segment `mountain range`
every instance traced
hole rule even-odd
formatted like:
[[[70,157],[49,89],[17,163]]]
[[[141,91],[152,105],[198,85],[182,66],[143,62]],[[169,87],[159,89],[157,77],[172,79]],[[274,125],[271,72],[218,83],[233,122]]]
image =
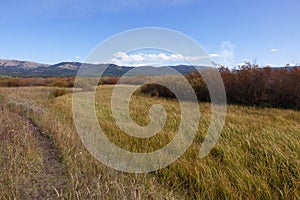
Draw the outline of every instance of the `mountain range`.
[[[96,76],[99,71],[105,70],[102,74],[102,76],[121,76],[128,72],[132,75],[157,75],[174,74],[178,72],[184,75],[190,72],[195,71],[195,69],[202,70],[206,68],[202,66],[182,65],[170,66],[154,67],[150,66],[138,67],[120,66],[113,64],[89,64],[77,62],[61,62],[53,65],[37,63],[35,62],[14,60],[0,59],[0,76],[25,77],[65,77],[76,76],[80,68],[86,68],[87,76]],[[274,67],[271,69],[285,69],[289,70],[293,69],[293,66],[287,66],[285,67]],[[170,72],[170,68],[175,70],[171,71]]]
[[[103,72],[103,76],[121,76],[135,68],[136,70],[135,74],[131,74],[134,75],[139,74],[150,75],[174,74],[174,72],[170,72],[169,67],[173,69],[182,74],[186,74],[195,70],[195,68],[202,70],[206,67],[185,65],[168,66],[156,67],[147,66],[143,67],[136,67],[120,66],[113,64],[85,64],[78,62],[61,62],[56,64],[50,65],[27,61],[12,60],[0,59],[0,76],[25,77],[61,77],[76,76],[81,66],[88,67],[98,70],[107,69]]]

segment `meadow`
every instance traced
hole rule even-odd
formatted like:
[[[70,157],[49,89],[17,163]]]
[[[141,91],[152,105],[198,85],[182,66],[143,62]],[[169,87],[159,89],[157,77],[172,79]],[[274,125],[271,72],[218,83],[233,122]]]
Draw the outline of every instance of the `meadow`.
[[[133,174],[117,171],[106,166],[91,156],[82,143],[75,129],[72,112],[72,90],[66,88],[42,87],[1,87],[0,92],[0,135],[1,141],[0,152],[0,199],[31,199],[43,196],[43,186],[49,187],[46,191],[50,193],[49,198],[66,199],[300,199],[300,112],[295,110],[236,105],[228,105],[225,125],[217,144],[206,158],[199,159],[198,155],[200,147],[209,125],[211,115],[209,102],[199,102],[201,120],[197,134],[193,143],[182,157],[167,167],[157,171],[144,174]],[[96,100],[96,109],[99,123],[109,139],[122,148],[135,152],[148,152],[162,147],[170,142],[176,133],[180,122],[180,110],[177,100],[158,97],[150,97],[138,91],[132,97],[130,107],[131,116],[136,123],[142,125],[147,125],[150,121],[148,114],[149,108],[154,104],[161,104],[167,111],[167,120],[163,129],[155,136],[148,139],[138,139],[127,135],[115,124],[110,105],[113,85],[102,85],[97,87]],[[44,158],[49,156],[41,144],[41,132],[49,138],[45,141],[58,158]],[[56,169],[48,169],[46,165],[49,159],[56,160]],[[88,93],[90,91],[75,91]]]

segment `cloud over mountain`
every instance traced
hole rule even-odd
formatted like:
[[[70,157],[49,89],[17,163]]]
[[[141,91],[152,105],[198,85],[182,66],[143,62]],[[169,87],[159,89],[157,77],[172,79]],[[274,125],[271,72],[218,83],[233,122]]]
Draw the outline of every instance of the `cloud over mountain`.
[[[161,66],[167,64],[176,63],[181,64],[185,62],[184,60],[184,56],[180,54],[172,54],[168,55],[163,53],[155,54],[147,54],[143,53],[133,54],[128,54],[124,52],[118,52],[113,55],[113,56],[110,61],[110,63],[123,66]]]

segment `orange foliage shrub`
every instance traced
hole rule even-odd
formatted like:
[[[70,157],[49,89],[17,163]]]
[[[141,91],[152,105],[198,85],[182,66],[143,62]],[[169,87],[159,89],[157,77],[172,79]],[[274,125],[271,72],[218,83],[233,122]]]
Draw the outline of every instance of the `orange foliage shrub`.
[[[46,86],[65,87],[73,87],[75,78],[73,77],[61,77],[41,78],[22,78],[4,77],[0,77],[0,86],[7,87],[15,87],[34,86]]]
[[[260,68],[256,65],[252,65],[249,63],[237,69],[232,70],[222,67],[219,70],[224,83],[227,97],[227,102],[233,104],[240,104],[254,106],[260,106],[275,107],[296,109],[300,109],[300,67],[288,68],[269,68],[271,67]],[[186,75],[187,79],[193,88],[197,96],[199,101],[210,101],[209,91],[208,90],[204,80],[199,72],[197,71]],[[174,94],[172,93],[166,88],[158,84],[147,84],[142,87],[141,92],[167,98],[175,98]],[[174,79],[174,84],[180,84]]]

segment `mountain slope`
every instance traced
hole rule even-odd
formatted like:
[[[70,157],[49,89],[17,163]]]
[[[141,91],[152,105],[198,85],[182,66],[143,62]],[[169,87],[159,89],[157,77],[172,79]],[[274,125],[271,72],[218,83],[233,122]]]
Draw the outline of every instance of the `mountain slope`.
[[[114,64],[84,64],[77,62],[63,62],[52,65],[49,65],[32,62],[25,61],[9,60],[0,60],[0,75],[4,76],[23,77],[57,77],[76,76],[79,69],[82,66],[96,70],[101,70],[107,69],[103,72],[103,76],[121,76],[133,69],[134,67],[119,66]],[[141,75],[139,74],[148,75],[155,75],[172,74],[176,74],[170,71],[168,67],[172,68],[182,74],[185,74],[195,70],[194,66],[183,65],[174,66],[154,67],[148,66],[135,68],[136,70],[130,75]],[[91,71],[90,76],[94,76],[97,74]],[[202,67],[197,67],[197,69],[205,69]]]
[[[0,59],[0,67],[12,67],[26,69],[31,69],[39,67],[47,67],[50,65],[37,63],[36,62],[24,61],[14,60]]]

